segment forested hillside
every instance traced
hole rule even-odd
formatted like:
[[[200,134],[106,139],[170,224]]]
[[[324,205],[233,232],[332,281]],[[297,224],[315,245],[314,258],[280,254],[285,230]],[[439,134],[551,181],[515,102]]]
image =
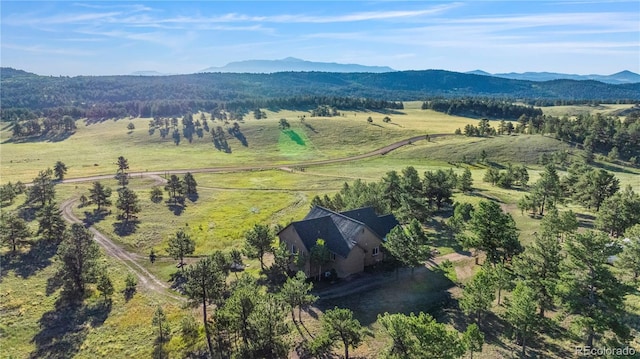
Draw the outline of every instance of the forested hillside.
[[[199,74],[149,77],[143,76],[107,76],[47,77],[3,67],[0,72],[2,105],[3,109],[12,108],[42,109],[63,106],[75,106],[84,107],[100,103],[116,103],[131,107],[133,102],[168,102],[190,101],[194,103],[206,101],[226,102],[259,100],[300,96],[324,96],[403,100],[418,100],[427,97],[482,97],[528,99],[628,101],[640,100],[640,84],[612,85],[594,81],[557,80],[545,82],[523,81],[437,70],[392,72],[379,74],[359,73],[288,72],[265,74],[204,73]]]

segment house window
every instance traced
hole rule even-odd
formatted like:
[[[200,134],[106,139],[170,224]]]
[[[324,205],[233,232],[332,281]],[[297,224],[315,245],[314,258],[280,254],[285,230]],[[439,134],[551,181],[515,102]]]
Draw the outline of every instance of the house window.
[[[372,256],[377,256],[379,253],[379,247],[374,247],[372,250]]]

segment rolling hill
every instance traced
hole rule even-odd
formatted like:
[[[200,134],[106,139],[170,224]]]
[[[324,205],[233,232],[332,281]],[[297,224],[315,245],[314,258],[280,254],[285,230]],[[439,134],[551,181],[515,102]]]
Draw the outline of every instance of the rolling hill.
[[[297,96],[321,96],[352,97],[406,101],[411,100],[422,100],[428,97],[482,97],[539,100],[587,100],[591,101],[640,100],[640,83],[615,85],[595,81],[557,80],[539,82],[518,80],[440,70],[408,71],[377,73],[281,72],[270,74],[208,73],[165,76],[93,76],[59,77],[41,76],[9,68],[0,68],[0,92],[3,108],[17,108],[40,109],[62,106],[87,106],[98,103],[120,103],[142,101],[217,101],[222,102],[285,98]]]

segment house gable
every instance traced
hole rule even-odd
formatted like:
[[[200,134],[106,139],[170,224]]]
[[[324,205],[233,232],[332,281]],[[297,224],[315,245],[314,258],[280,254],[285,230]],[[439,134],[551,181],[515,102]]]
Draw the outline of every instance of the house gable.
[[[338,213],[322,207],[314,206],[303,220],[291,223],[279,233],[280,238],[291,245],[295,242],[304,244],[304,252],[309,252],[318,239],[323,239],[329,251],[341,257],[341,263],[346,259],[351,269],[344,272],[350,272],[357,267],[373,264],[381,260],[382,255],[378,256],[379,248],[384,238],[392,228],[399,224],[392,214],[378,217],[371,207],[364,208]],[[361,258],[357,262],[365,262],[355,266],[351,261],[355,256]],[[353,250],[357,247],[358,251],[365,254],[357,255]],[[297,238],[289,238],[294,232]]]

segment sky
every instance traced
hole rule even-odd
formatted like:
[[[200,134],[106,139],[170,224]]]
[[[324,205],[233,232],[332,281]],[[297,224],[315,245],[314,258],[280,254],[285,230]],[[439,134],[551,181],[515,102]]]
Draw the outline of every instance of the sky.
[[[592,1],[586,0],[544,1],[502,1],[480,0],[456,2],[424,1],[232,1],[58,1],[37,2],[2,0],[0,4],[1,66],[21,69],[43,75],[106,75],[129,74],[136,71],[157,71],[163,73],[195,73],[212,66],[222,66],[230,62],[254,59],[278,59],[293,57],[311,61],[347,63],[392,67],[397,70],[440,69],[463,72],[479,69],[492,73],[542,71],[581,74],[610,74],[625,70],[640,73],[640,1]]]

